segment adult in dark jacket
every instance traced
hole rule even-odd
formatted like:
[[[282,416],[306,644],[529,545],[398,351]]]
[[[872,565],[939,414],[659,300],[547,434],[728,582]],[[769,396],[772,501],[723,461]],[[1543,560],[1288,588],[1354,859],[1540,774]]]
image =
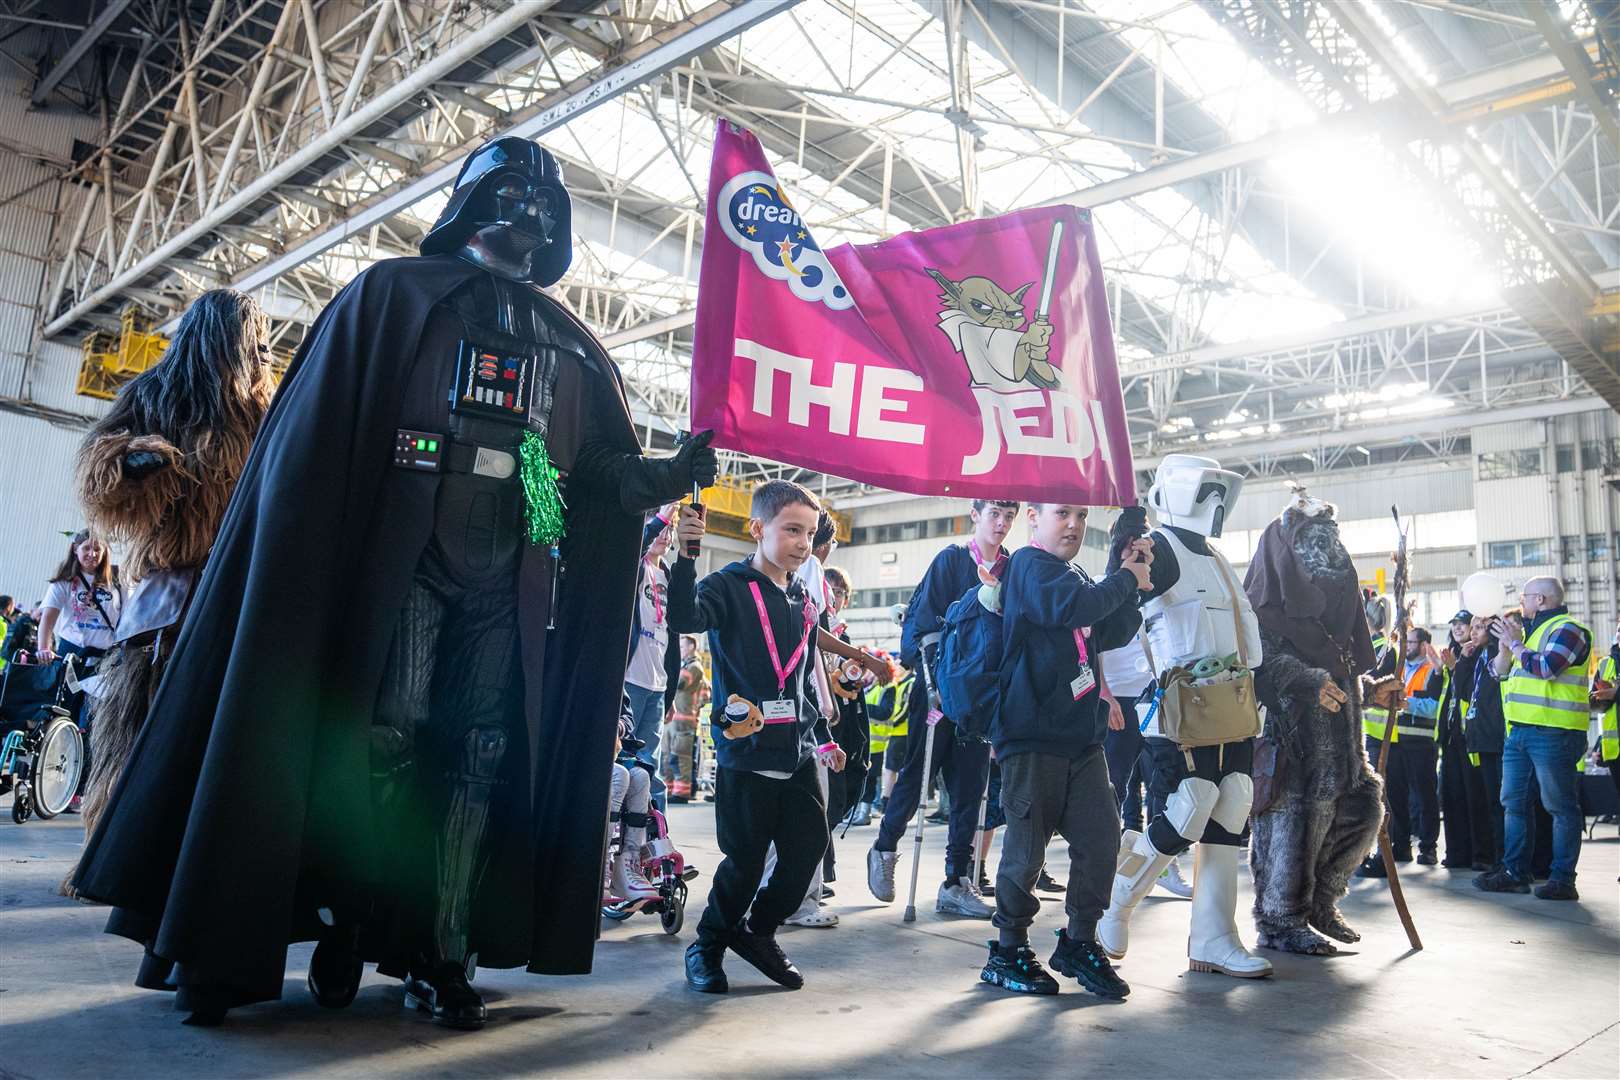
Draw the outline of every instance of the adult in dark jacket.
[[[532,285],[553,283],[569,264],[568,200],[555,159],[533,143],[508,137],[474,152],[420,258],[385,261],[365,271],[323,311],[294,360],[245,467],[150,717],[99,829],[89,838],[76,884],[81,895],[115,905],[108,929],[148,945],[137,984],[172,991],[193,1022],[217,1023],[228,1008],[280,996],[288,943],[319,937],[309,985],[320,1003],[337,1007],[352,1001],[362,957],[410,980],[408,994],[447,1025],[482,1025],[484,1002],[466,979],[470,962],[556,974],[588,972],[599,913],[603,832],[580,826],[581,807],[605,808],[625,662],[640,513],[677,496],[714,465],[702,444],[667,462],[641,458],[616,368],[586,328]],[[566,511],[545,497],[555,474],[567,488]],[[559,544],[531,543],[562,526]]]
[[[1446,854],[1441,864],[1450,869],[1488,870],[1498,857],[1492,839],[1491,804],[1500,800],[1487,794],[1485,774],[1468,749],[1467,727],[1473,720],[1473,694],[1479,648],[1472,642],[1472,613],[1460,610],[1449,623],[1447,642],[1439,653],[1447,673],[1438,711],[1437,740],[1440,751],[1440,802]]]
[[[903,764],[890,757],[885,765],[899,774],[886,799],[878,836],[867,858],[869,887],[876,898],[886,903],[894,900],[898,845],[932,777],[923,777],[924,765],[942,772],[950,803],[944,879],[939,888],[936,910],[978,918],[990,918],[991,908],[985,904],[972,877],[973,845],[989,770],[989,747],[980,740],[963,740],[950,716],[930,725],[927,718],[938,706],[938,691],[926,681],[938,649],[937,638],[950,605],[986,580],[1001,578],[1008,557],[1002,545],[1017,513],[1019,503],[977,500],[969,511],[975,533],[967,544],[951,544],[935,556],[906,609],[901,642],[901,663],[917,674],[917,685],[909,698],[906,758]]]

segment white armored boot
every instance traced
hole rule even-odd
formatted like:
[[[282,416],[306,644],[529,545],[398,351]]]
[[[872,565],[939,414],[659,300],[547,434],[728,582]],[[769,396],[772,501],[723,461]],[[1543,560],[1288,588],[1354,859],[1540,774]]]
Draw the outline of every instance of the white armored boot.
[[[1214,972],[1241,978],[1261,978],[1273,974],[1271,962],[1250,952],[1241,941],[1236,923],[1238,847],[1201,843],[1196,846],[1194,885],[1188,946],[1189,970],[1196,972]]]
[[[1159,853],[1145,834],[1127,830],[1122,836],[1110,905],[1096,926],[1098,942],[1110,958],[1116,960],[1124,957],[1128,944],[1129,920],[1133,911],[1150,890],[1173,856]]]
[[[1122,837],[1110,904],[1097,926],[1097,940],[1111,959],[1122,959],[1128,946],[1128,925],[1132,912],[1151,889],[1176,852],[1162,853],[1156,848],[1147,832],[1126,831]],[[1189,777],[1182,782],[1167,800],[1163,815],[1164,822],[1186,841],[1193,841],[1202,836],[1218,798],[1217,786],[1198,777]],[[1185,843],[1172,844],[1161,840],[1168,847],[1183,848]]]

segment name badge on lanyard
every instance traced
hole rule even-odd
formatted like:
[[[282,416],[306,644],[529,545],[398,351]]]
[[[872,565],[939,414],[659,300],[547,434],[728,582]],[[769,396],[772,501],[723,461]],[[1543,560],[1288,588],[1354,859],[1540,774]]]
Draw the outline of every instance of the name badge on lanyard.
[[[1073,632],[1079,663],[1079,674],[1071,683],[1071,690],[1074,700],[1078,701],[1095,688],[1097,679],[1087,663],[1087,652],[1082,631],[1074,628]]]
[[[789,676],[798,666],[808,647],[816,621],[812,606],[806,601],[804,610],[805,618],[805,629],[803,637],[785,663],[781,660],[759,583],[749,582],[759,619],[768,654],[778,681],[778,698],[763,702],[761,708],[766,723],[783,723],[796,722],[798,718],[797,702],[786,695],[786,684]]]

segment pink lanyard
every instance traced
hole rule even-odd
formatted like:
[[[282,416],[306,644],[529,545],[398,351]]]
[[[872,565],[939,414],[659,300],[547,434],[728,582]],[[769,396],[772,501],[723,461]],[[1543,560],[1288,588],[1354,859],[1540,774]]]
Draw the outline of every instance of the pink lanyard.
[[[970,538],[968,546],[971,554],[978,566],[988,571],[999,580],[1008,558],[1004,547],[998,551],[998,555],[992,562],[987,564],[982,555],[982,551],[974,538]]]
[[[816,624],[812,606],[807,602],[805,606],[805,634],[784,666],[781,660],[760,587],[758,581],[751,581],[749,585],[756,607],[769,656],[778,679],[779,694],[785,695],[785,687],[788,676],[796,669],[808,646],[812,629]]]
[[[1081,667],[1086,667],[1088,655],[1085,643],[1085,632],[1080,628],[1073,628],[1072,631],[1077,651],[1078,660]],[[1031,546],[1043,551],[1047,550],[1042,545],[1031,539]],[[974,552],[976,559],[978,555],[976,544],[974,544]]]

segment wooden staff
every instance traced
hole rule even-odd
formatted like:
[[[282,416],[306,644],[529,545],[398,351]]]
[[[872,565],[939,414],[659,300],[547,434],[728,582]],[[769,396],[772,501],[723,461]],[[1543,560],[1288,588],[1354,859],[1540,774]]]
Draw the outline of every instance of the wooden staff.
[[[1395,606],[1396,661],[1395,666],[1396,690],[1387,713],[1376,770],[1380,778],[1384,777],[1396,719],[1403,705],[1406,636],[1409,620],[1406,604],[1406,593],[1409,582],[1409,569],[1407,549],[1407,534],[1401,523],[1397,507],[1391,507],[1399,539],[1394,557],[1395,569],[1393,587]],[[1377,837],[1379,850],[1387,875],[1394,904],[1412,949],[1420,952],[1423,946],[1405,899],[1393,853],[1386,796],[1386,806]]]

